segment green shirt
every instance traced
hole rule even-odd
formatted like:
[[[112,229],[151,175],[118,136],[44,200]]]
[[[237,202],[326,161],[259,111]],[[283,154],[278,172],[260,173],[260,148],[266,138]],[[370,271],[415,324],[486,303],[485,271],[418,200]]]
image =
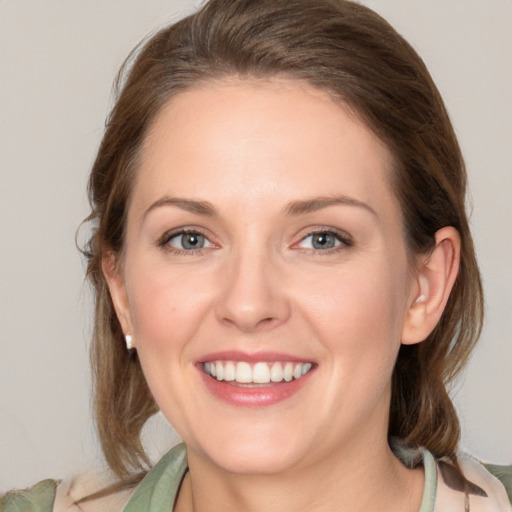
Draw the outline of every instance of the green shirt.
[[[183,443],[175,447],[160,459],[137,487],[125,507],[123,512],[167,512],[172,510],[182,480],[187,470],[187,459],[186,448]],[[54,480],[45,480],[30,489],[21,491],[10,492],[0,499],[0,512],[53,512],[53,504],[58,483]],[[443,487],[448,488],[438,477],[438,471],[436,461],[430,452],[424,450],[422,454],[425,473],[425,482],[421,504],[419,512],[434,512],[434,507],[438,493],[438,480],[442,483]],[[498,476],[505,483],[512,479],[512,466],[488,466],[487,468]],[[495,501],[489,497],[489,508],[478,505],[470,507],[471,512],[488,511],[506,512],[510,509],[494,506]],[[458,510],[439,508],[442,504],[438,504],[437,512],[458,512]],[[503,503],[504,490],[498,482],[494,482],[499,488],[502,493],[500,503]],[[483,468],[475,461],[481,471]],[[494,480],[489,473],[488,478]],[[508,494],[512,494],[511,488]]]
[[[182,443],[166,454],[148,474],[137,488],[125,508],[123,512],[162,512],[171,510],[171,505],[175,502],[179,486],[187,468],[186,449]],[[431,453],[425,450],[423,460],[425,471],[425,483],[421,505],[419,512],[434,512],[437,483],[437,474],[435,461]]]

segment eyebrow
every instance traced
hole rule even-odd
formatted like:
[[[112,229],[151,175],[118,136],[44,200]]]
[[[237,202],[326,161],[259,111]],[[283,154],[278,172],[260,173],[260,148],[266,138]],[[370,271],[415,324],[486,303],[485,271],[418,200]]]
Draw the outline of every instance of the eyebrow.
[[[211,203],[204,201],[200,201],[183,198],[165,196],[151,204],[145,211],[143,217],[144,219],[148,214],[148,213],[157,208],[164,206],[173,206],[189,212],[204,216],[213,217],[217,215],[217,211]]]
[[[284,211],[286,215],[297,216],[315,212],[324,208],[335,205],[345,205],[359,207],[365,209],[378,218],[377,212],[371,206],[364,202],[347,196],[336,196],[334,197],[315,197],[310,199],[294,201],[290,203],[285,207]],[[206,201],[201,201],[184,198],[165,196],[152,203],[145,211],[142,218],[144,218],[154,209],[165,206],[171,206],[176,207],[188,212],[209,217],[214,217],[218,215],[217,211],[213,205]]]
[[[378,217],[377,213],[371,206],[364,202],[347,196],[336,196],[334,197],[317,197],[305,200],[295,201],[287,205],[285,212],[287,215],[296,216],[314,212],[333,205],[345,205],[359,207],[365,209],[375,216]]]

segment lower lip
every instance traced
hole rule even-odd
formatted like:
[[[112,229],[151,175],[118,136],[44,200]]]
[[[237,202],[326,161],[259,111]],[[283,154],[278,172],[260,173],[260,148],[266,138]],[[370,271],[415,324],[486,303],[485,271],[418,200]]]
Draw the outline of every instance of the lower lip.
[[[248,387],[238,386],[226,381],[219,381],[206,374],[203,370],[199,368],[201,376],[207,388],[214,396],[231,405],[246,407],[262,407],[272,405],[284,401],[296,394],[308,381],[312,370],[300,378],[289,382],[284,382],[255,387]]]

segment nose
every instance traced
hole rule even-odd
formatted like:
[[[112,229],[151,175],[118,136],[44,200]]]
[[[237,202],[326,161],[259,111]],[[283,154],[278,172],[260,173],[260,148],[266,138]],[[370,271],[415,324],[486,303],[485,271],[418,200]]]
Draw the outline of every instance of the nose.
[[[216,305],[216,315],[218,320],[224,324],[236,328],[245,333],[255,333],[270,330],[286,322],[290,314],[290,305],[283,288],[282,274],[270,257],[246,251],[227,263],[228,271],[222,276],[221,293]]]

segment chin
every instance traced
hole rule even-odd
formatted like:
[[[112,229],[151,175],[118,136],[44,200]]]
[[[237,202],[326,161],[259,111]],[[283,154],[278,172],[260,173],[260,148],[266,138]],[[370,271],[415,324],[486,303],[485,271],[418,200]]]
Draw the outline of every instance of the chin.
[[[203,456],[208,458],[217,466],[229,473],[244,475],[271,475],[285,472],[297,466],[307,454],[306,444],[302,436],[294,440],[289,431],[280,430],[278,433],[264,432],[257,430],[250,433],[245,430],[244,432],[228,431],[226,436],[213,436],[209,439],[217,438],[209,442],[203,447],[198,447]],[[195,443],[188,444],[189,450],[195,448]]]
[[[254,448],[242,446],[243,447],[233,447],[220,453],[212,453],[212,456],[216,457],[215,463],[220,467],[227,472],[241,475],[254,476],[281,474],[286,472],[297,466],[304,456],[291,448],[290,450],[263,448],[260,445]]]

